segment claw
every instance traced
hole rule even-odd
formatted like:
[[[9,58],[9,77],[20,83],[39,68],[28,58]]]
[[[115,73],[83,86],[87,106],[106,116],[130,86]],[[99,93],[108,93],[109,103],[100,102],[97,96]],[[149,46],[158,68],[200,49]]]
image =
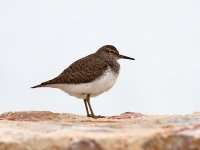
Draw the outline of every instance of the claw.
[[[101,118],[105,118],[105,116],[98,115],[98,116],[90,114],[88,114],[87,117],[90,117],[96,119]]]

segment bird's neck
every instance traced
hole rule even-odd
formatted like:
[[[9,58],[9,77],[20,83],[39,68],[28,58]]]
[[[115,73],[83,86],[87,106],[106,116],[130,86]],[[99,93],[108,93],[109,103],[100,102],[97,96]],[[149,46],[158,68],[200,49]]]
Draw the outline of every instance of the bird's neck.
[[[120,65],[114,57],[112,57],[104,55],[95,55],[98,57],[103,61],[110,67],[113,72],[118,73],[119,73],[120,67]]]
[[[111,68],[112,71],[118,74],[120,69],[120,64],[115,60],[111,61],[111,60],[107,61],[106,60],[107,65]]]

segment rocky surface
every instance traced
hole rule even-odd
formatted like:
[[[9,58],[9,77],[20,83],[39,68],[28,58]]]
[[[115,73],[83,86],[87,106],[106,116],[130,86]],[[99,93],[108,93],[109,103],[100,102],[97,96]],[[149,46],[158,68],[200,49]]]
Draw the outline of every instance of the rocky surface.
[[[200,150],[200,113],[198,112],[186,115],[169,115],[161,116],[145,115],[138,113],[130,112],[124,113],[118,116],[111,116],[106,118],[94,119],[82,116],[69,114],[61,114],[44,111],[42,112],[9,112],[0,115],[0,150]]]

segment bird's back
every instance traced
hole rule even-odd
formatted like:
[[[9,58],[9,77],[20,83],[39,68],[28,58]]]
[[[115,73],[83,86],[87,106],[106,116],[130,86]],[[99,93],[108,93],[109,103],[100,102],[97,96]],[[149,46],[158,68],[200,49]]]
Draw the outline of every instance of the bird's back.
[[[75,84],[88,83],[93,81],[104,73],[104,72],[108,67],[107,63],[102,59],[95,55],[95,53],[90,55],[89,55],[80,59],[76,61],[72,64],[60,74],[60,75],[53,79],[42,83],[34,87],[41,87],[46,86],[50,84]]]

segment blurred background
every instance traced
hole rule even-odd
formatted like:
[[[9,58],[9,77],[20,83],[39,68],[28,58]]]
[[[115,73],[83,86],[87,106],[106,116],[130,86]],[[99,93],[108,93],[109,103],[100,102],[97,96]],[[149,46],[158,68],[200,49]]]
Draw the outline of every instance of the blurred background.
[[[71,1],[59,0],[36,0],[32,1],[22,0],[1,0],[0,5],[0,113],[8,111],[43,110],[58,112],[80,114],[85,115],[85,110],[83,101],[70,96],[60,90],[48,88],[30,89],[30,87],[55,77],[61,73],[65,68],[76,60],[82,57],[94,52],[100,47],[107,44],[113,44],[123,54],[128,56],[135,57],[136,61],[120,60],[121,70],[118,80],[113,88],[108,92],[93,99],[91,103],[96,114],[107,115],[114,115],[129,111],[151,114],[185,114],[200,110],[200,0],[128,0],[124,1],[120,0],[103,0],[99,1],[85,0],[75,0]]]

